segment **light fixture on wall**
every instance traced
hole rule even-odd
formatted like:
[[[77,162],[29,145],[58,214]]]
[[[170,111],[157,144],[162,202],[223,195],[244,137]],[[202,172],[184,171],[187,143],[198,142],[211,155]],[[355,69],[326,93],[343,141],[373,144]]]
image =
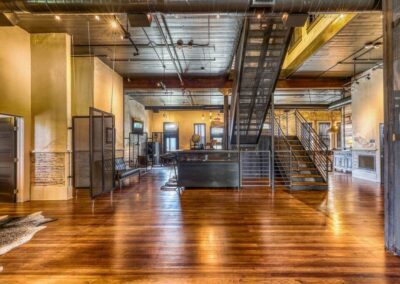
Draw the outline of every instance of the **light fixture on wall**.
[[[334,134],[336,133],[340,130],[338,129],[336,121],[333,121],[332,126],[327,130],[329,134],[330,133]]]

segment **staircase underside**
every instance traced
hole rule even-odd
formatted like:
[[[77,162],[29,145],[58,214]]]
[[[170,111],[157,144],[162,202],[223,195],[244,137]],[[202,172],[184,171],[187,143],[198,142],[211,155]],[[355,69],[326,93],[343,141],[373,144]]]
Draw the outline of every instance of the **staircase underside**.
[[[259,20],[255,15],[247,18],[243,31],[245,34],[241,56],[240,67],[238,74],[237,101],[238,113],[235,114],[233,133],[231,137],[231,143],[236,145],[238,128],[240,133],[239,144],[257,144],[262,131],[264,122],[279,75],[284,58],[286,54],[291,33],[291,29],[286,27],[283,22],[281,16],[267,17],[263,17]]]

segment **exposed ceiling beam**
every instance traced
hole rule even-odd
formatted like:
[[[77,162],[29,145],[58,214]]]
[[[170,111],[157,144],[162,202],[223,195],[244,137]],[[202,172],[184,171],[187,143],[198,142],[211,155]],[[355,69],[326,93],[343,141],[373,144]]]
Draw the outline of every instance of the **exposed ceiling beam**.
[[[292,79],[288,80],[282,79],[278,80],[276,88],[277,90],[292,89],[342,89],[344,84],[345,84],[350,80],[340,78],[318,79],[310,78]],[[137,89],[157,89],[157,83],[161,81],[165,84],[168,89],[178,89],[182,87],[178,78],[174,76],[167,76],[163,78],[162,76],[156,76],[152,77],[137,77],[124,80],[124,90]],[[229,80],[228,76],[184,76],[183,79],[185,88],[190,89],[224,88],[232,88],[233,84],[233,81]]]
[[[291,56],[286,58],[286,60],[284,64],[284,68],[281,72],[281,77],[286,78],[291,76],[302,66],[305,61],[309,58],[317,51],[328,42],[344,28],[357,14],[348,14],[339,16],[316,36],[315,38],[308,42],[307,46],[301,45],[295,46],[291,52]],[[307,41],[307,39],[303,39],[301,40]],[[307,35],[306,37],[312,37]]]

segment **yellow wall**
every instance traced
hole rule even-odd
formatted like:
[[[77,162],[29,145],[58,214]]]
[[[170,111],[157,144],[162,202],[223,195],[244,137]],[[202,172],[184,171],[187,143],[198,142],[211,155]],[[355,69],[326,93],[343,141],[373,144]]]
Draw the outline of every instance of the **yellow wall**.
[[[34,141],[33,146],[33,151],[53,151],[65,152],[68,147],[68,128],[71,124],[71,118],[70,114],[71,104],[71,97],[70,46],[71,40],[69,35],[58,33],[52,34],[31,34],[32,60],[32,116]]]
[[[49,34],[31,34],[31,61],[32,79],[31,83],[32,107],[32,124],[33,148],[31,168],[31,200],[65,200],[72,197],[72,190],[68,178],[71,174],[70,154],[71,148],[71,134],[69,128],[71,124],[71,36],[61,33],[53,33]]]
[[[94,60],[93,57],[73,57],[71,61],[72,63],[72,99],[71,97],[72,105],[72,116],[85,116],[89,115],[89,107],[94,106],[93,97],[94,71],[93,72],[94,64],[93,65]]]
[[[190,149],[190,140],[193,134],[194,130],[194,123],[206,123],[206,134],[207,138],[206,141],[209,142],[210,140],[210,129],[209,112],[211,112],[207,110],[201,111],[161,111],[158,113],[152,113],[152,120],[151,124],[152,132],[163,132],[163,122],[177,122],[179,126],[179,143],[180,149]],[[223,122],[223,114],[218,111],[213,110],[212,113],[213,117],[217,117],[219,112],[220,121]],[[202,120],[203,113],[205,117],[205,120]]]
[[[24,165],[23,190],[20,192],[18,201],[25,201],[30,199],[30,162],[31,140],[31,62],[30,39],[30,34],[17,27],[0,27],[0,113],[21,116],[24,120]]]
[[[112,112],[115,116],[116,138],[116,149],[123,149],[123,114],[124,110],[123,99],[123,78],[115,72],[101,61],[100,59],[91,57],[75,57],[72,61],[73,74],[72,75],[72,113],[74,116],[79,115],[88,115],[89,107],[93,107],[106,112]]]

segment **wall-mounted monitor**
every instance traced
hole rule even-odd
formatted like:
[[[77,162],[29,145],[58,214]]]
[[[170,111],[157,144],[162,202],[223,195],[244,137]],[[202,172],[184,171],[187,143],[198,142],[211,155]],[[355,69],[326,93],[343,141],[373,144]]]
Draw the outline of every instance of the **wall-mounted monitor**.
[[[144,125],[143,121],[141,121],[133,119],[132,122],[132,133],[137,134],[143,134],[144,129]]]

